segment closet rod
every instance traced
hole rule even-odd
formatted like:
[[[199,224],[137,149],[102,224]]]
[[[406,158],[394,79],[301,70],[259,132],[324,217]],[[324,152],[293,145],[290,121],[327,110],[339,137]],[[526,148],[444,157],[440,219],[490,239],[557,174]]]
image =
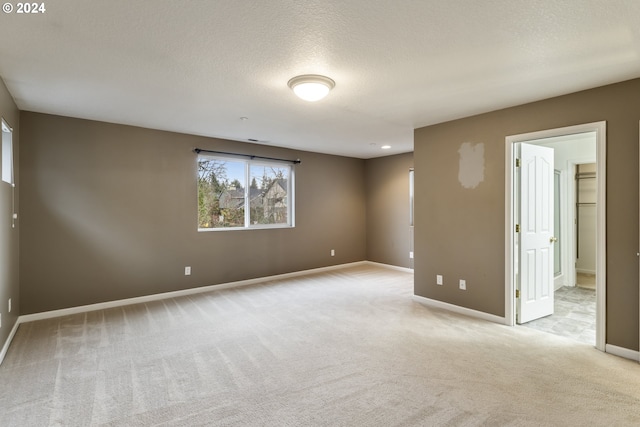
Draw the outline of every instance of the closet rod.
[[[576,179],[592,179],[597,177],[595,172],[584,172],[582,173],[577,173],[575,176]]]
[[[295,164],[300,164],[301,160],[299,159],[293,160],[277,158],[268,157],[253,155],[238,153],[227,152],[210,150],[195,148],[193,151],[198,154],[201,153],[209,153],[226,155],[235,156],[246,157],[252,159],[256,159],[271,160],[276,161],[287,162]]]

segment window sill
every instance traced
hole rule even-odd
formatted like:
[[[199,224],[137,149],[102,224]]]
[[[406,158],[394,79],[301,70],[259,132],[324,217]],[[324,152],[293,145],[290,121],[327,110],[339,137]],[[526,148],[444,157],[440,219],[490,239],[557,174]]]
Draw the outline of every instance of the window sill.
[[[259,225],[248,227],[231,227],[209,228],[198,228],[198,232],[208,232],[241,231],[259,230],[270,229],[290,229],[296,227],[293,225],[284,225],[278,224],[276,225]]]

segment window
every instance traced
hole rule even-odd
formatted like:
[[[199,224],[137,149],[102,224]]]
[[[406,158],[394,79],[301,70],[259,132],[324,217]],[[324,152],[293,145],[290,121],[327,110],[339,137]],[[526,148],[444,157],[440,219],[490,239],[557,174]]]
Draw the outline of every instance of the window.
[[[269,161],[246,160],[229,157],[198,155],[198,230],[280,227],[293,227],[293,167],[285,163]]]
[[[414,169],[410,169],[409,172],[409,224],[410,226],[414,226]]]
[[[1,123],[2,133],[2,181],[10,184],[14,184],[13,171],[13,158],[12,135],[12,130],[9,126],[3,118]]]

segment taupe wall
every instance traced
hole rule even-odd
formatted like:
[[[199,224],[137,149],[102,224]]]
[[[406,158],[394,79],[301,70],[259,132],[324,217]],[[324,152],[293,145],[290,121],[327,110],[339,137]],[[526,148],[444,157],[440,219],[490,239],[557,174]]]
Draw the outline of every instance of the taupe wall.
[[[366,160],[365,168],[366,180],[367,226],[366,230],[367,242],[367,260],[376,262],[409,268],[413,268],[413,260],[409,258],[409,252],[413,250],[412,242],[413,230],[409,225],[409,169],[413,167],[413,153],[396,155]]]
[[[364,160],[319,154],[42,114],[21,112],[21,137],[22,224],[20,254],[22,310],[24,314],[259,277],[364,260],[366,252]],[[196,232],[196,156],[192,151],[193,147],[303,160],[296,168],[296,228],[241,231]],[[192,266],[192,276],[183,276],[186,265]],[[336,249],[335,257],[330,256],[330,249]]]
[[[415,266],[415,294],[500,316],[504,316],[505,230],[505,136],[598,121],[607,121],[607,320],[606,343],[638,351],[638,221],[638,131],[640,116],[640,79],[630,81],[463,119],[422,128],[415,130],[414,153],[416,187]],[[484,179],[474,188],[464,188],[459,181],[460,150],[463,143],[484,144]],[[467,291],[458,291],[457,282],[459,278],[467,279]],[[435,274],[444,274],[445,286],[435,285]]]
[[[20,313],[19,274],[19,219],[16,223],[16,228],[11,228],[13,211],[12,202],[12,189],[10,185],[0,180],[0,312],[2,316],[2,325],[0,329],[0,350],[4,346],[9,334],[14,326]],[[16,208],[18,204],[18,191],[20,187],[18,179],[19,137],[19,112],[12,98],[5,87],[4,83],[0,78],[0,114],[13,129],[14,172],[16,185]],[[12,312],[8,312],[8,298],[12,298]]]

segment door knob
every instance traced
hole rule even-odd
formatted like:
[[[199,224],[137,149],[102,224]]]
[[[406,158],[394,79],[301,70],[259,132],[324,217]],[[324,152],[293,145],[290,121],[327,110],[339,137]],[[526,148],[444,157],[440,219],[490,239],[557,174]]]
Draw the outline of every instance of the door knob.
[[[551,237],[550,238],[550,243],[554,243],[558,241],[558,238],[553,236]]]

